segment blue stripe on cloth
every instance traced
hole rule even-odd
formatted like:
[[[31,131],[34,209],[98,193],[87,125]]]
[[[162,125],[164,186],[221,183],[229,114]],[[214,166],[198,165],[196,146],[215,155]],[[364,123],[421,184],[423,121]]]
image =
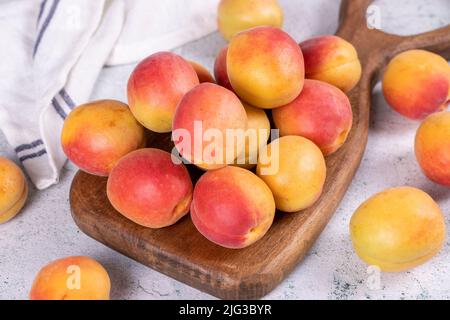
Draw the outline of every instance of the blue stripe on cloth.
[[[63,109],[59,103],[54,97],[52,100],[52,104],[55,110],[62,118],[63,119],[65,119],[67,116],[66,112]]]
[[[75,103],[74,102],[68,94],[64,88],[62,88],[59,93],[68,106],[72,109],[75,107]]]
[[[41,156],[47,153],[45,149],[41,149],[41,150],[35,153],[30,154],[23,156],[18,159],[22,162],[23,162],[27,160],[36,158]]]
[[[41,3],[39,12],[37,21],[38,25],[40,21],[46,5],[47,1],[48,0],[43,0]]]
[[[60,0],[54,0],[49,13],[46,18],[43,24],[41,29],[38,34],[33,51],[33,57],[34,57],[36,53],[43,36],[50,22],[53,17]]]
[[[34,141],[29,144],[24,144],[20,145],[15,148],[15,152],[18,153],[22,151],[32,149],[38,146],[43,144],[43,141],[40,139]]]

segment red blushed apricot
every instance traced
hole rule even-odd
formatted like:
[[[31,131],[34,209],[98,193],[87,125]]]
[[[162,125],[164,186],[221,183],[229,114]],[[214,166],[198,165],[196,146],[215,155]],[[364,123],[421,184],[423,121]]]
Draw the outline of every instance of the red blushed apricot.
[[[237,95],[249,104],[260,108],[271,109],[285,105],[293,101],[300,93],[303,87],[304,79],[304,62],[301,49],[289,35],[280,29],[272,27],[256,27],[240,33],[233,38],[229,46],[226,60],[228,77],[233,88]]]
[[[174,118],[172,138],[179,153],[188,161],[202,168],[207,170],[220,168],[232,163],[243,150],[245,146],[245,132],[247,128],[247,117],[246,112],[241,102],[235,94],[227,89],[215,84],[207,83],[203,83],[188,92],[183,98],[178,107]],[[242,147],[238,150],[235,143],[231,139],[231,135],[227,135],[227,132],[239,135],[242,139]]]
[[[360,79],[362,70],[361,64],[356,50],[352,44],[339,37],[331,35],[315,37],[299,44],[301,48],[304,56],[306,78],[323,81],[331,84],[337,87],[346,93],[353,89]]]
[[[206,172],[195,185],[193,201],[191,205],[191,218],[196,227],[206,238],[215,243],[222,246],[235,249],[247,247],[263,237],[272,224],[275,212],[275,203],[272,193],[266,184],[254,174],[247,170],[236,167],[228,167],[217,170]]]
[[[445,59],[433,53],[422,50],[412,50],[401,53],[392,59],[387,67],[382,83],[384,96],[389,105],[396,111],[408,118],[417,120],[422,119],[432,113],[444,110],[447,106],[450,100],[450,67]]]
[[[193,67],[183,58],[173,53],[167,52],[160,52],[150,56],[137,65],[130,77],[127,90],[130,108],[137,120],[148,129],[159,133],[170,132],[172,127],[172,122],[175,110],[183,95],[195,86],[199,84],[199,79]]]
[[[110,279],[107,272],[100,263],[90,258],[78,256],[79,257],[69,257],[57,260],[47,265],[39,271],[33,283],[30,293],[30,300],[109,300],[110,288]]]
[[[281,136],[295,135],[302,136],[314,142],[322,151],[325,155],[329,155],[339,149],[345,141],[351,129],[352,123],[352,111],[350,102],[348,98],[342,91],[335,87],[324,82],[313,80],[305,80],[305,84],[301,93],[294,101],[287,105],[272,111],[273,118],[276,126],[280,131]]]
[[[113,100],[100,100],[79,106],[72,111],[65,120],[62,132],[61,139],[62,147],[67,157],[82,170],[88,173],[101,176],[108,176],[112,168],[119,159],[128,153],[141,147],[145,144],[145,140],[144,129],[136,120],[126,104]]]
[[[140,225],[151,228],[161,228],[174,224],[188,212],[192,197],[192,182],[186,167],[182,164],[175,164],[170,153],[158,149],[148,148],[134,151],[120,160],[109,176],[107,184],[107,196],[113,207],[127,218]]]
[[[215,81],[211,74],[210,73],[205,67],[198,63],[194,61],[189,61],[189,62],[194,69],[198,77],[200,83],[208,82],[211,83],[215,83]]]
[[[217,84],[218,84],[234,92],[234,91],[229,80],[227,72],[227,65],[226,61],[227,57],[228,47],[229,46],[222,48],[217,57],[216,58],[214,66],[214,74]]]
[[[437,183],[450,187],[450,112],[438,112],[427,117],[418,129],[415,140],[415,154],[420,166],[427,177]]]
[[[0,157],[0,224],[7,222],[19,213],[26,201],[28,194],[28,187],[22,170],[13,162],[3,157]]]
[[[218,22],[219,30],[226,40],[230,40],[237,33],[250,28],[260,26],[272,26],[281,28],[283,21],[283,12],[277,0],[221,0],[218,9]]]

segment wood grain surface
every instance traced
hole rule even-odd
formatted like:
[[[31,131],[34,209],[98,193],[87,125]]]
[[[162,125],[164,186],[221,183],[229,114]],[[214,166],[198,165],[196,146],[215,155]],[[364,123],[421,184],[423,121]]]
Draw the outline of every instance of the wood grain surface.
[[[89,175],[80,171],[74,178],[70,194],[70,200],[73,218],[81,230],[98,241],[158,271],[194,287],[218,297],[226,299],[253,299],[262,297],[275,288],[293,269],[303,258],[322,231],[333,214],[346,191],[358,167],[364,151],[368,136],[371,93],[373,86],[390,58],[402,51],[415,48],[425,48],[450,58],[450,26],[431,32],[413,36],[404,37],[386,34],[378,30],[367,29],[365,14],[371,0],[344,0],[341,5],[340,24],[337,34],[351,42],[357,48],[363,67],[363,73],[360,82],[349,94],[353,109],[354,121],[352,130],[346,143],[338,152],[327,158],[327,178],[323,194],[318,202],[310,209],[293,214],[278,214],[272,227],[263,239],[248,248],[237,250],[226,249],[209,242],[196,230],[188,215],[174,226],[157,230],[148,229],[137,225],[123,217],[112,208],[106,196],[106,179]],[[150,146],[170,150],[172,145],[169,134],[149,134]],[[194,181],[200,176],[201,172],[191,166],[189,169]]]

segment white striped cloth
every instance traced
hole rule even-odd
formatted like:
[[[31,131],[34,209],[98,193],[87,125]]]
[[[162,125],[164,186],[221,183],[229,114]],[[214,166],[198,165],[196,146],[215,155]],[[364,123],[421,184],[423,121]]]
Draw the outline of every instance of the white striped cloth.
[[[43,189],[58,182],[61,170],[66,160],[60,144],[60,134],[64,118],[75,106],[87,101],[100,71],[105,64],[112,65],[135,62],[156,51],[169,50],[214,31],[216,27],[216,8],[218,0],[70,0],[3,0],[0,5],[0,128],[16,152],[31,179],[38,189]]]

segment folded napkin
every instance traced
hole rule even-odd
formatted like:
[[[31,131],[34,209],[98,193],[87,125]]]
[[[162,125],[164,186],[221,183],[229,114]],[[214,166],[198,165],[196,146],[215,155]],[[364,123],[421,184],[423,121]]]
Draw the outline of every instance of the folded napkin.
[[[169,50],[214,31],[216,27],[216,8],[218,0],[95,0],[45,0],[41,2],[33,0],[9,0],[0,4],[0,128],[16,152],[32,181],[40,190],[58,182],[61,170],[66,160],[60,144],[61,129],[65,118],[75,106],[87,102],[99,73],[105,64],[114,65],[135,62],[156,51]]]

